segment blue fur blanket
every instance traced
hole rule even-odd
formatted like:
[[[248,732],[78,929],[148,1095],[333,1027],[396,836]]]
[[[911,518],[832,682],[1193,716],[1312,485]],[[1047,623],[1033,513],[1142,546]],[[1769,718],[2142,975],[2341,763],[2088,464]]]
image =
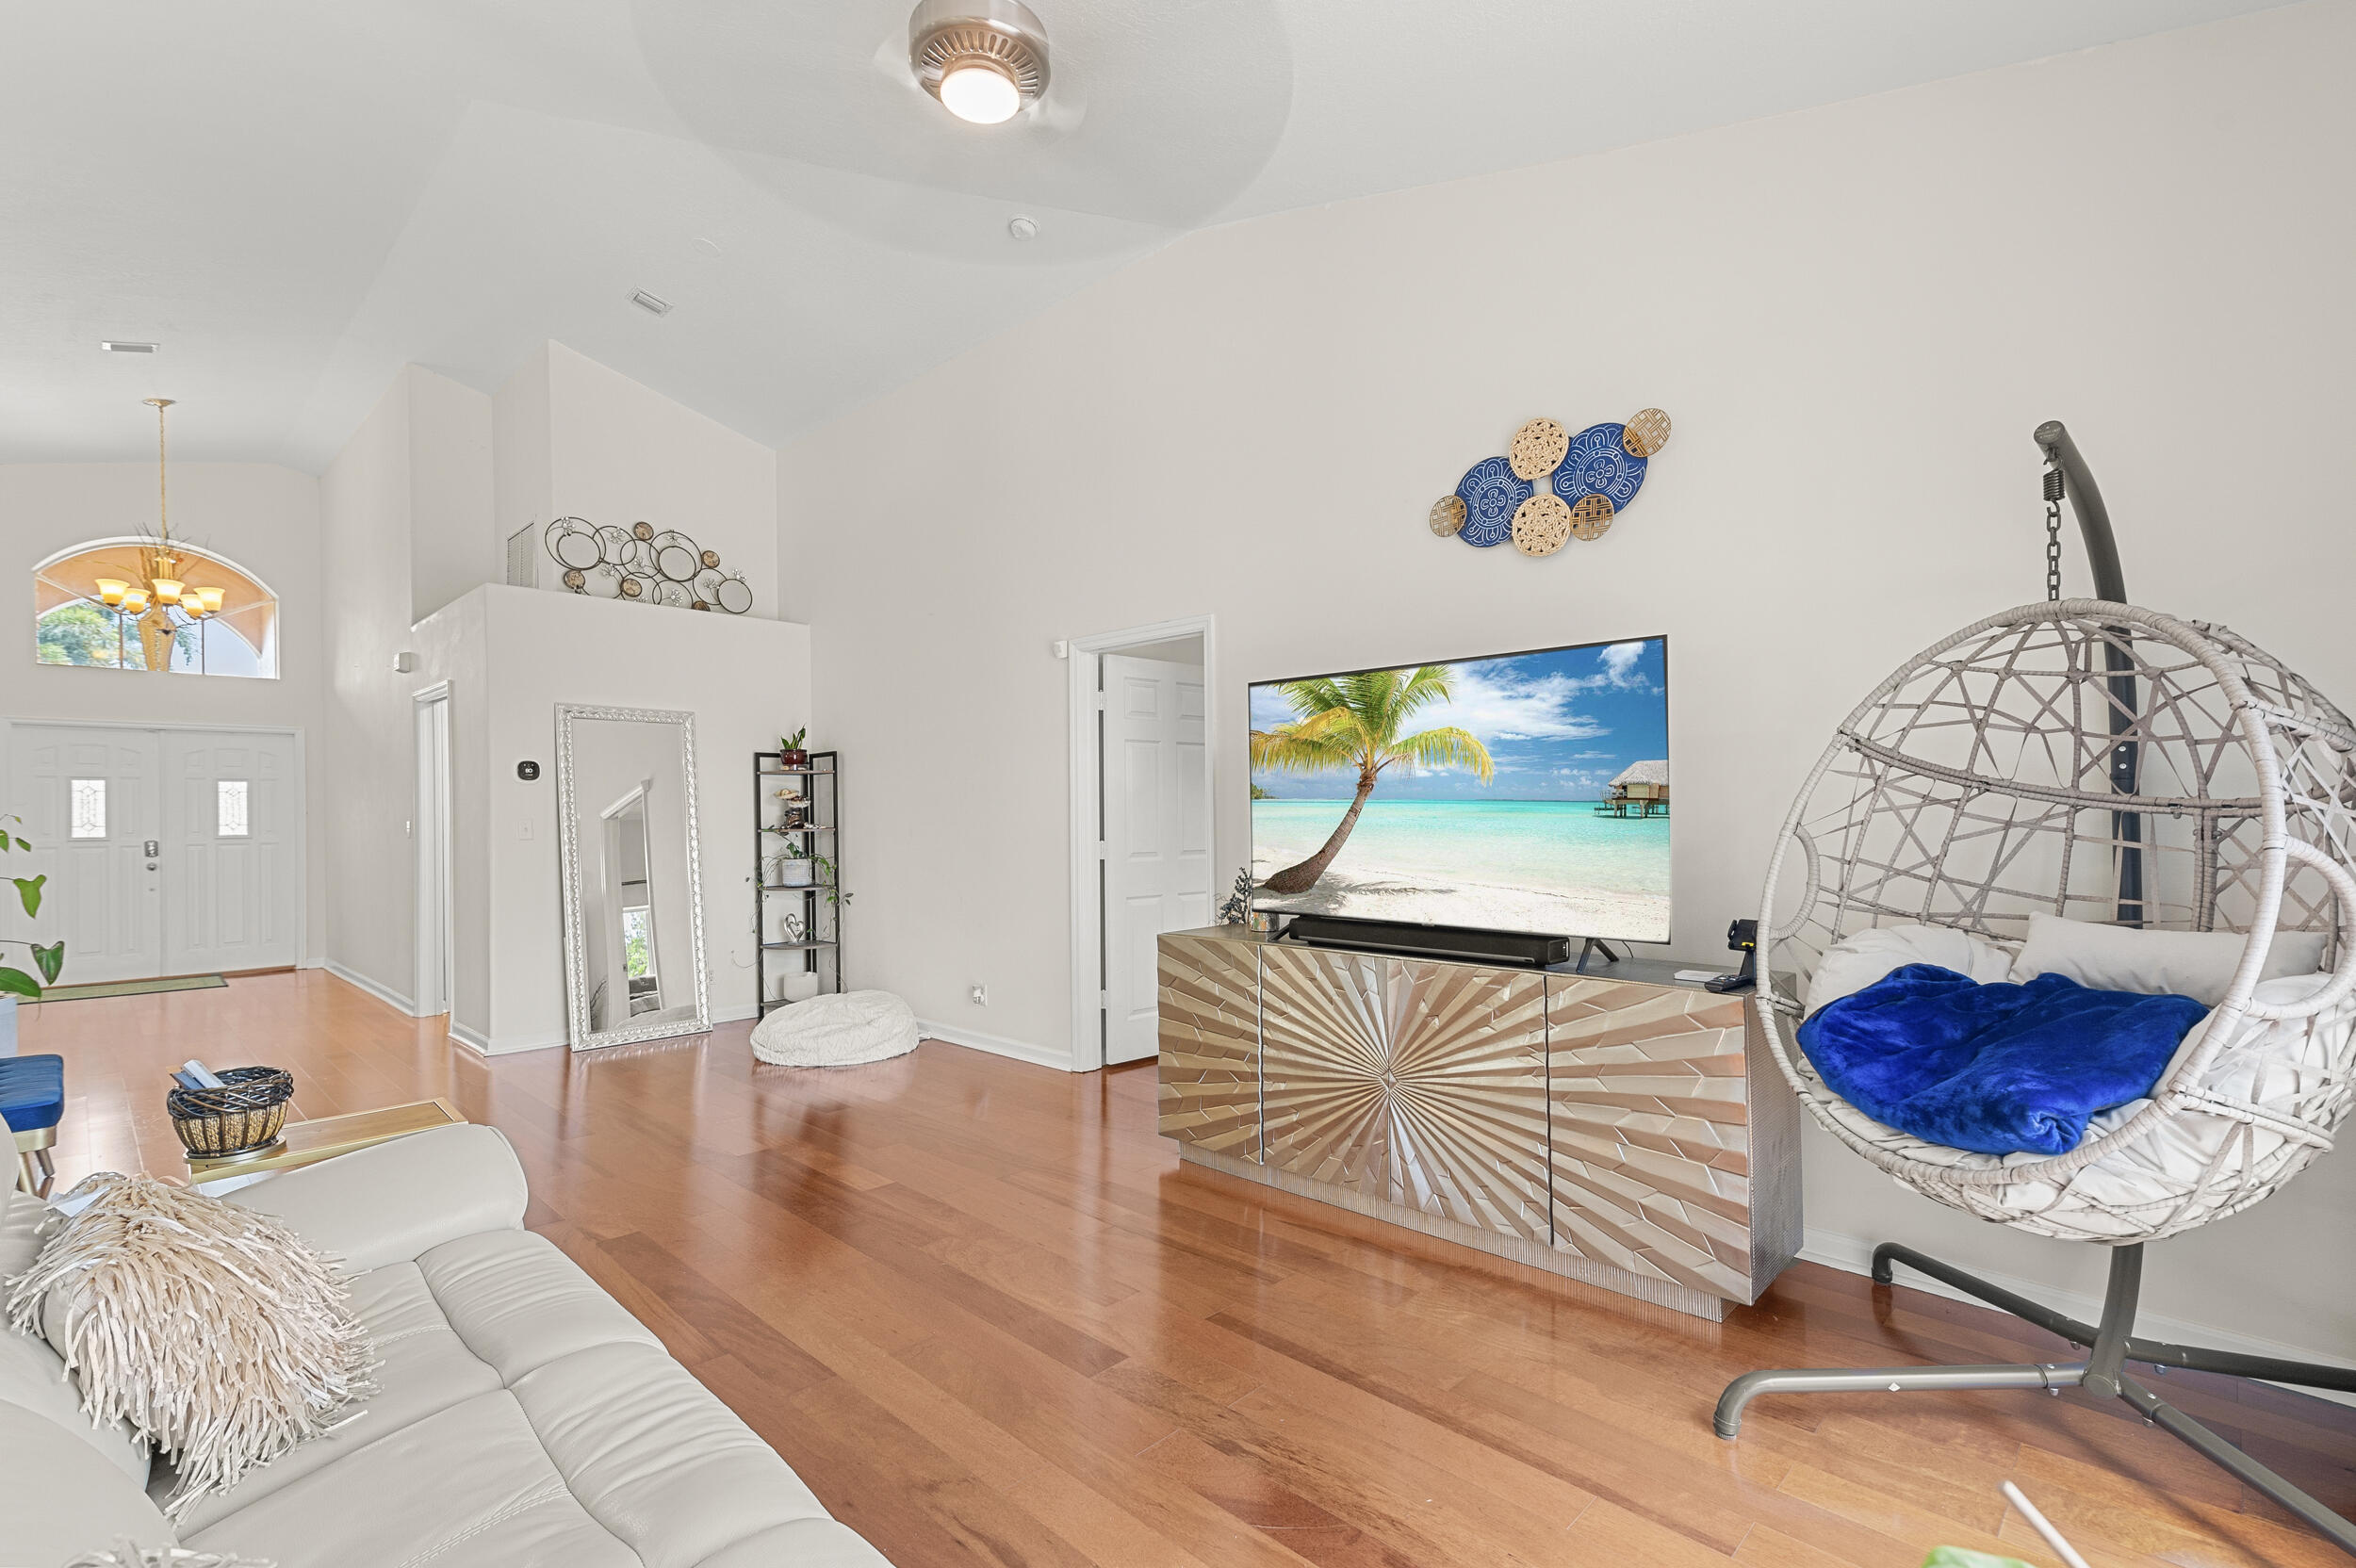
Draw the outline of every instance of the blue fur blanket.
[[[2192,997],[2090,989],[2060,974],[2043,973],[2026,984],[1982,984],[1934,964],[1912,964],[1815,1012],[1797,1030],[1797,1039],[1829,1087],[1874,1119],[1936,1144],[1991,1154],[2066,1152],[2079,1144],[2090,1117],[2149,1094],[2184,1037],[2209,1009]]]

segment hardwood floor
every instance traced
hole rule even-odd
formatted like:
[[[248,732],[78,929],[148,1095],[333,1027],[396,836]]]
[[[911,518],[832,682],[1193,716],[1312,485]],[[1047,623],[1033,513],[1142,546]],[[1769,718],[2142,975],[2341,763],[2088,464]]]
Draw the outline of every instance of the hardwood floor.
[[[512,1138],[532,1179],[531,1224],[557,1240],[788,1459],[824,1500],[899,1564],[1434,1567],[1464,1564],[1903,1565],[1944,1543],[2052,1560],[1997,1489],[2014,1478],[2097,1564],[2326,1564],[2347,1560],[2159,1430],[2077,1394],[1816,1396],[1759,1402],[1738,1445],[1710,1434],[1710,1407],[1727,1378],[1754,1366],[2052,1358],[2060,1345],[2002,1315],[1800,1264],[1758,1305],[1714,1326],[1366,1221],[1341,1211],[1181,1166],[1153,1128],[1152,1066],[1076,1077],[932,1042],[898,1062],[821,1072],[757,1065],[739,1023],[700,1037],[575,1057],[554,1050],[483,1062],[341,981],[312,972],[234,980],[228,988],[25,1008],[22,1049],[65,1054],[70,1099],[57,1160],[65,1183],[99,1168],[185,1171],[161,1104],[166,1069],[193,1054],[221,1067],[262,1060],[297,1071],[300,1115],[322,1116],[439,1094]],[[2356,1509],[2356,1411],[2265,1387],[2181,1373],[2167,1380],[2176,1400],[2341,1510]]]

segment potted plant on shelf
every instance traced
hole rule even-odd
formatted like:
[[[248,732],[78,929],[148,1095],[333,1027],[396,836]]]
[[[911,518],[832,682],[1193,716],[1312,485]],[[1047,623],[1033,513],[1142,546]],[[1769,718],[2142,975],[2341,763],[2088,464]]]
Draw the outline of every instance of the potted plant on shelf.
[[[781,767],[785,769],[805,769],[809,767],[809,753],[804,745],[807,734],[807,727],[803,727],[781,740]]]
[[[808,888],[816,884],[816,865],[805,849],[794,849],[775,859],[776,886],[791,888]]]

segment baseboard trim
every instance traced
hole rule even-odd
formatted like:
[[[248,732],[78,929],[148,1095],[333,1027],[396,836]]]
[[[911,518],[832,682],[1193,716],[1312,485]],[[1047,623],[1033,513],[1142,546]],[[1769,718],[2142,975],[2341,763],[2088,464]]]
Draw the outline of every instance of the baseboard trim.
[[[329,974],[368,993],[410,1017],[417,1016],[411,999],[404,993],[399,992],[330,958],[319,966]]]
[[[917,1021],[920,1033],[926,1037],[1062,1071],[1074,1071],[1069,1051],[1055,1050],[968,1028],[920,1018]]]
[[[2229,1329],[2144,1311],[2138,1314],[2136,1330],[2146,1338],[2250,1354],[2338,1366],[2356,1367],[2346,1356],[2250,1335]],[[1989,1282],[2039,1302],[2086,1323],[2099,1319],[2102,1303],[2099,1296],[2060,1289],[2036,1280],[1974,1267],[1969,1270]],[[1852,1274],[1869,1276],[1875,1242],[1809,1227],[1798,1258]],[[1949,1299],[1988,1305],[1945,1283],[1900,1266],[1896,1269],[1898,1283]],[[2332,1402],[2356,1407],[2356,1395],[2329,1390],[2294,1388]]]

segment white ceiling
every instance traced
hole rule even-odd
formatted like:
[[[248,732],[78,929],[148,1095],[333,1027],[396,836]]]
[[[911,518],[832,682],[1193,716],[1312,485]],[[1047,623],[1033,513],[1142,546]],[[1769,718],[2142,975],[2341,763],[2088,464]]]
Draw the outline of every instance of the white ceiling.
[[[997,129],[959,125],[921,94],[905,74],[907,0],[114,0],[0,9],[0,462],[139,458],[153,449],[147,395],[173,396],[176,455],[323,466],[403,362],[416,361],[489,391],[552,336],[759,439],[775,444],[874,397],[1195,227],[1615,147],[2265,8],[2276,0],[1031,0],[1050,32],[1055,81],[1034,113]],[[160,340],[155,359],[101,353],[106,337]],[[676,302],[661,319],[626,302],[642,286]],[[1006,233],[1017,212],[1041,225],[1028,244]]]

